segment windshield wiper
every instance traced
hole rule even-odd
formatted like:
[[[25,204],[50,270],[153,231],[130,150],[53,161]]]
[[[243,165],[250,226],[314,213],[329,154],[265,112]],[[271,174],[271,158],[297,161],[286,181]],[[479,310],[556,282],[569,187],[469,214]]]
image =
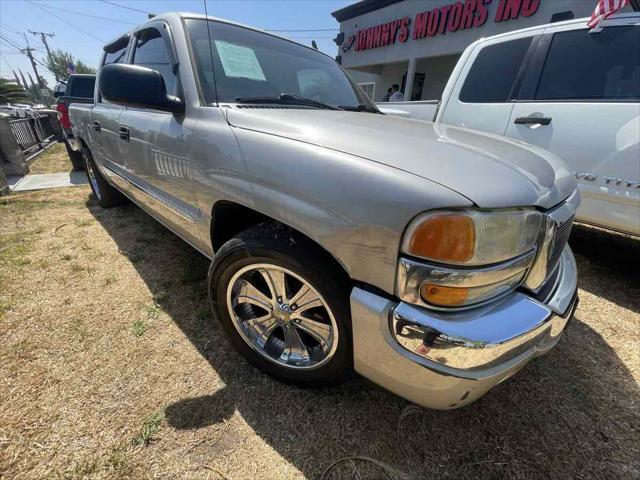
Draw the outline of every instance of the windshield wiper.
[[[360,104],[356,105],[339,105],[340,108],[347,111],[364,112],[380,114],[385,114],[377,108],[371,105],[365,104]]]
[[[302,96],[288,93],[282,93],[278,96],[266,96],[244,97],[236,97],[234,101],[238,103],[261,104],[271,104],[269,103],[277,104],[300,105],[312,106],[320,108],[335,110],[343,110],[343,108],[331,105]]]

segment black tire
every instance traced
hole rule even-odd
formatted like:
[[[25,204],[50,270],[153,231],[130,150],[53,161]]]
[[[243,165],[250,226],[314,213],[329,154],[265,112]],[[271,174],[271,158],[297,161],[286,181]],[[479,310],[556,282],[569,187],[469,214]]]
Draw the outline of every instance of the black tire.
[[[97,167],[95,162],[89,149],[85,147],[82,150],[85,163],[85,171],[92,190],[100,206],[104,208],[108,208],[128,202],[127,197],[110,184],[103,176]],[[94,177],[92,180],[92,174]]]
[[[85,162],[84,157],[82,151],[76,151],[72,150],[70,146],[66,140],[64,143],[74,171],[78,171],[83,170],[85,166]]]
[[[350,283],[345,273],[335,265],[335,260],[306,239],[287,228],[273,223],[264,223],[246,230],[224,244],[216,254],[209,271],[208,280],[210,305],[215,317],[221,322],[224,331],[231,343],[242,356],[257,368],[283,382],[304,387],[321,387],[335,385],[345,380],[352,373],[353,355],[349,299]],[[299,370],[279,364],[266,358],[249,345],[235,327],[227,306],[227,287],[235,274],[250,264],[271,263],[289,270],[301,277],[321,295],[334,317],[338,332],[337,347],[332,357],[323,364],[310,370]]]

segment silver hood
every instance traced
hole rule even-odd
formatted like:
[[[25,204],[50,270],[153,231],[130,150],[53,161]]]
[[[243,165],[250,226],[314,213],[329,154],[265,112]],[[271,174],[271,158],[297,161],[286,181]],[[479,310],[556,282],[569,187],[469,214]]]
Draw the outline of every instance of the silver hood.
[[[377,114],[328,110],[264,109],[247,109],[227,108],[227,119],[232,126],[301,141],[357,156],[408,172],[441,184],[463,195],[482,208],[493,208],[523,206],[553,207],[571,194],[576,187],[575,179],[562,161],[550,152],[512,139],[462,128]]]

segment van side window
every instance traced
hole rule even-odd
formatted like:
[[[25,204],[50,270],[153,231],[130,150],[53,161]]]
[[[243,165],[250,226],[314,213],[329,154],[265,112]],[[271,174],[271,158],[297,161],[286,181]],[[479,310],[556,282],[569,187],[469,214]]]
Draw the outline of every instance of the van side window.
[[[536,100],[585,100],[640,101],[640,53],[638,49],[640,42],[640,26],[624,26],[622,27],[605,27],[601,32],[592,34],[585,29],[558,33],[554,35],[542,72],[535,97]]]
[[[470,69],[459,96],[460,101],[467,103],[483,103],[506,102],[510,100],[511,91],[525,56],[533,38],[527,37],[519,39],[492,45],[483,48],[477,56]]]
[[[158,71],[163,77],[168,94],[175,95],[176,83],[176,75],[174,74],[170,57],[166,44],[159,31],[154,28],[149,28],[138,33],[136,39],[133,64],[143,66]]]

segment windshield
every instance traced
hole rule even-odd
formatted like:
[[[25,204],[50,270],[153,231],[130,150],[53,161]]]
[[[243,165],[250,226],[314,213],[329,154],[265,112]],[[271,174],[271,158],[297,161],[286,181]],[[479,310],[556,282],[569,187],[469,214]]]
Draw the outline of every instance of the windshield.
[[[368,98],[351,80],[334,60],[320,53],[292,42],[245,28],[209,20],[211,40],[211,50],[206,20],[201,19],[187,19],[186,24],[204,101],[209,105],[217,102],[232,103],[253,97],[273,98],[276,104],[282,94],[305,97],[328,105],[344,107],[373,106]],[[211,62],[212,55],[214,68],[212,73]]]

